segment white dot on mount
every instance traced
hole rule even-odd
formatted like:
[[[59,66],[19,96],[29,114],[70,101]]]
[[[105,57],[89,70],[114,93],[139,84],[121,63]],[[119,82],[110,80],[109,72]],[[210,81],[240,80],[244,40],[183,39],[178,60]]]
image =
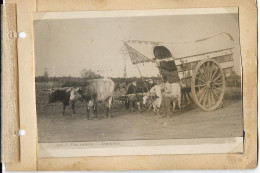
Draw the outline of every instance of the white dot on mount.
[[[18,38],[25,38],[26,37],[26,33],[24,32],[18,32]]]
[[[19,129],[18,132],[18,136],[24,136],[25,134],[25,130],[23,129]]]

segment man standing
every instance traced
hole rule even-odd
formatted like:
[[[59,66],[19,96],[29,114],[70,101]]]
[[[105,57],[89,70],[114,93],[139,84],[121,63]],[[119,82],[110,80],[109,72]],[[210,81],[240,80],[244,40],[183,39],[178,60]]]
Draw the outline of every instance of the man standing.
[[[179,83],[180,81],[180,77],[179,79],[177,68],[173,60],[171,61],[160,61],[160,60],[156,62],[163,80],[162,91],[162,96],[163,94],[162,101],[162,107],[164,115],[163,118],[166,117],[168,117],[168,119],[171,115],[171,103],[173,102],[174,98],[173,99],[171,92],[172,92],[171,85],[169,84],[175,83]]]
[[[163,81],[164,82],[162,88],[162,101],[163,115],[164,113],[163,118],[165,117],[169,118],[171,115],[171,103],[173,102],[174,98],[172,97],[171,92],[172,92],[170,83],[168,81],[167,76],[164,76]]]

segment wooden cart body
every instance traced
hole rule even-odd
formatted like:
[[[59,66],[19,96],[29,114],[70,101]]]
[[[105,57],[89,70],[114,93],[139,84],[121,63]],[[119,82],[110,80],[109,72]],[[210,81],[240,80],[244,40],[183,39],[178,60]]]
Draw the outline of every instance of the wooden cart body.
[[[212,59],[218,62],[225,75],[226,76],[230,76],[234,69],[233,53],[232,50],[234,48],[226,48],[228,49],[219,50],[202,54],[185,57],[177,58],[179,59],[174,59],[175,64],[176,64],[179,78],[180,78],[185,86],[190,87],[191,87],[191,82],[192,76],[197,65],[197,64],[203,60]],[[173,59],[169,58],[164,60],[165,61],[172,61]]]

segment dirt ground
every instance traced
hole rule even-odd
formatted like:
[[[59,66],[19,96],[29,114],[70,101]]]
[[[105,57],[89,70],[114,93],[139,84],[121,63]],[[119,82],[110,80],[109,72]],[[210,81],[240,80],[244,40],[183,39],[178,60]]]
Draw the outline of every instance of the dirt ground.
[[[102,110],[100,110],[99,120],[86,120],[86,114],[84,103],[78,103],[76,106],[77,116],[72,116],[72,111],[70,107],[66,110],[66,115],[61,116],[62,108],[62,104],[58,103],[45,106],[46,107],[41,106],[46,98],[46,94],[38,92],[37,96],[39,99],[41,94],[42,101],[37,99],[38,138],[40,143],[67,142],[107,141],[122,140],[133,140],[156,139],[192,138],[221,137],[238,137],[243,135],[243,126],[242,105],[240,88],[227,88],[226,91],[224,103],[224,107],[210,112],[204,112],[195,105],[194,105],[181,111],[177,110],[174,117],[168,118],[162,118],[161,115],[155,115],[151,112],[130,112],[124,109],[121,102],[116,103],[112,111],[113,115],[112,119],[106,119]]]

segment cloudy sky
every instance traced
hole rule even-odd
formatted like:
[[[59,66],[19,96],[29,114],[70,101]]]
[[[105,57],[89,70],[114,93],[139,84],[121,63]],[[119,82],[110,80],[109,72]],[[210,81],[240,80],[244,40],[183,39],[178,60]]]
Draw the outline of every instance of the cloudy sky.
[[[223,32],[229,33],[234,39],[234,57],[235,71],[240,74],[240,56],[239,39],[238,14],[206,14],[202,15],[183,15],[147,17],[132,17],[110,18],[53,19],[43,20],[38,20],[34,21],[35,48],[35,69],[36,76],[42,76],[46,67],[50,76],[72,76],[79,77],[81,69],[90,69],[106,76],[113,77],[122,77],[124,69],[124,56],[119,52],[123,45],[122,40],[141,40],[167,42],[167,43],[180,44],[211,36]],[[156,76],[158,71],[153,63],[148,63],[139,65],[141,71],[144,76]],[[130,77],[135,76],[140,76],[136,66],[132,64],[129,58],[126,58],[127,75]]]

